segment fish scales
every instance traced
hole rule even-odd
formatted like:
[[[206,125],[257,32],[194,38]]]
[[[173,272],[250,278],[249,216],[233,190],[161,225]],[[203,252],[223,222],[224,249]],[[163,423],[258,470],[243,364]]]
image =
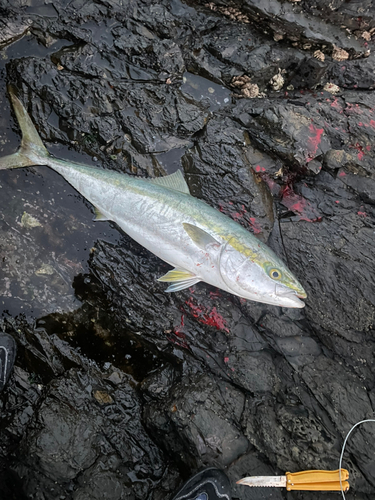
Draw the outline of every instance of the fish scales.
[[[183,223],[197,224],[210,234],[222,235],[222,244],[233,233],[232,226],[238,231],[238,225],[202,201],[187,194],[163,188],[145,180],[123,174],[72,163],[68,166],[59,160],[49,159],[48,165],[59,173],[109,220],[116,222],[125,232],[143,246],[168,263],[181,267],[195,273],[197,267],[202,267],[201,274],[209,284],[215,262],[206,256],[206,252],[196,246],[183,228]],[[211,266],[205,277],[205,265]],[[254,246],[260,242],[254,238]],[[221,283],[222,288],[226,285]]]

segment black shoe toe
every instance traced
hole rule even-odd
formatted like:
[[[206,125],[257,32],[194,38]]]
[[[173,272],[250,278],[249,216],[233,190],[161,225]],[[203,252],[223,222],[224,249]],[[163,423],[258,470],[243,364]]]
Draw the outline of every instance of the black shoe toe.
[[[171,500],[231,500],[230,483],[228,478],[223,471],[215,468],[209,468],[198,472],[190,478],[186,482]]]
[[[6,384],[9,378],[11,371],[13,367],[16,356],[16,344],[13,338],[9,335],[5,333],[0,331],[0,391],[2,391]]]

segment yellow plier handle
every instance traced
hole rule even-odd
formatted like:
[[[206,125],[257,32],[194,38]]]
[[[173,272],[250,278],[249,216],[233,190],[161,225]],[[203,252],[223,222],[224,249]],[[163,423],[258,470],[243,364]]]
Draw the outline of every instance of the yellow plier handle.
[[[286,482],[286,488],[288,491],[295,490],[326,491],[341,491],[340,482],[340,470],[331,471],[325,470],[309,470],[295,473],[286,472],[287,481]],[[349,484],[347,480],[349,477],[349,472],[345,469],[341,469],[341,481],[342,489],[346,492],[349,488]]]

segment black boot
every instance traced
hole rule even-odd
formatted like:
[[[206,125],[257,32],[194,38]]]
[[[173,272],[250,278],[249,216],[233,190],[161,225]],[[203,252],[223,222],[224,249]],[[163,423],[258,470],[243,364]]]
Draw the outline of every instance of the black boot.
[[[223,471],[215,468],[207,468],[195,474],[186,481],[177,493],[171,500],[231,500],[230,484],[229,480]]]
[[[0,392],[2,391],[6,384],[9,378],[11,371],[13,367],[16,355],[16,344],[13,338],[9,335],[5,333],[0,331]]]

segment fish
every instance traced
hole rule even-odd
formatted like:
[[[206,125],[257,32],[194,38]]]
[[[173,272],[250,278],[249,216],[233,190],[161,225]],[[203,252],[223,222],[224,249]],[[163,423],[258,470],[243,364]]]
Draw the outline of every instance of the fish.
[[[306,291],[278,256],[265,244],[239,224],[202,200],[192,196],[180,169],[168,176],[153,178],[143,178],[100,168],[72,162],[54,157],[47,150],[29,115],[16,93],[16,89],[10,85],[7,90],[22,133],[21,145],[16,153],[0,158],[0,170],[26,167],[38,165],[49,167],[58,173],[94,206],[97,221],[113,221],[128,235],[173,268],[157,280],[170,283],[165,292],[176,292],[192,286],[201,281],[242,298],[271,305],[292,308],[301,308],[305,306]]]

